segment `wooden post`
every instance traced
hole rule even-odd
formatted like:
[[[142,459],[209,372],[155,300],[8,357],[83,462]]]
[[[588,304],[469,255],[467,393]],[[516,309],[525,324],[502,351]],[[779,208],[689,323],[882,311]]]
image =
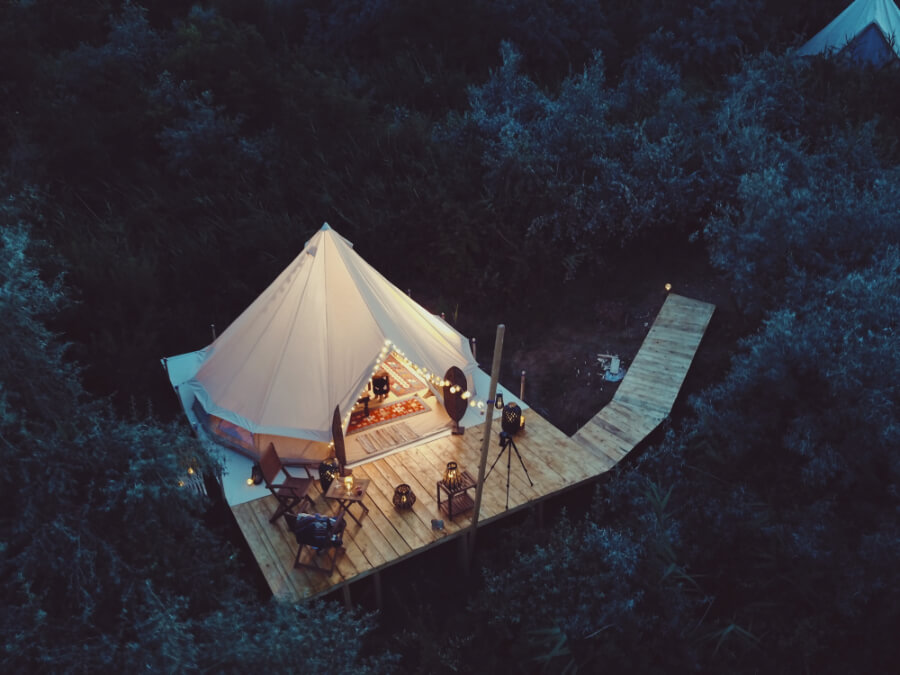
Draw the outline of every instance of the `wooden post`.
[[[499,324],[497,328],[491,373],[491,377],[488,396],[486,403],[486,418],[484,426],[484,432],[476,490],[476,495],[471,527],[467,536],[469,540],[468,563],[467,568],[471,566],[475,551],[475,540],[482,496],[486,464],[491,438],[491,429],[494,412],[494,400],[496,396],[505,328],[505,324]]]
[[[353,610],[352,596],[351,598],[350,584],[346,582],[342,588],[342,592],[345,608],[349,611]]]
[[[525,379],[526,371],[522,369],[521,373],[520,388],[519,399],[524,402],[524,397]]]
[[[373,575],[373,579],[375,595],[376,605],[377,608],[380,612],[383,608],[383,598],[381,581],[380,572],[376,571]]]
[[[470,345],[474,359],[477,361],[477,338],[473,337],[472,337],[470,341]]]
[[[213,341],[217,340],[215,324],[211,323],[210,325],[212,334]]]
[[[468,546],[468,538],[466,534],[464,534],[458,538],[458,561],[465,575],[468,575],[470,570]]]

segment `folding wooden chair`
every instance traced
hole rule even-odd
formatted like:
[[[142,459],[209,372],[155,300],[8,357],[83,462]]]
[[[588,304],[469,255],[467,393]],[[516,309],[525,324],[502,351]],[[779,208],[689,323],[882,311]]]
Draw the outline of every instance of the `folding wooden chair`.
[[[308,469],[304,466],[307,477],[296,477],[291,475],[281,461],[272,442],[268,444],[260,459],[260,467],[267,487],[279,503],[275,513],[269,520],[274,523],[281,516],[287,513],[293,513],[293,509],[304,502],[308,503],[310,510],[314,510],[314,504],[308,493],[313,483],[313,479]]]

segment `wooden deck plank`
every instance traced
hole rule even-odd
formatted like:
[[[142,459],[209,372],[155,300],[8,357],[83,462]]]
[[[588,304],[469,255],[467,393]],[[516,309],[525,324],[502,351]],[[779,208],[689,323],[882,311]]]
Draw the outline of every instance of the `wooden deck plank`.
[[[483,487],[480,522],[487,523],[592,479],[609,470],[647,437],[671,411],[713,313],[714,306],[670,293],[610,402],[569,438],[533,410],[526,410],[526,428],[513,438],[534,485],[530,484],[511,448],[507,449]],[[449,461],[455,461],[476,478],[484,439],[484,424],[469,427],[464,435],[438,438],[394,454],[383,456],[354,468],[354,475],[371,480],[364,502],[370,509],[359,525],[349,518],[342,551],[338,554],[335,572],[330,576],[311,570],[292,568],[297,543],[282,522],[271,524],[267,521],[277,504],[272,496],[231,507],[236,520],[276,600],[296,602],[319,596],[464,534],[472,524],[472,510],[449,519],[437,507],[436,485]],[[413,510],[397,511],[391,502],[395,485],[407,482],[418,498]],[[493,421],[486,469],[500,456],[500,421]],[[335,502],[325,500],[317,483],[311,492],[317,512],[336,514]],[[431,519],[444,519],[444,530],[432,530]],[[509,478],[509,511],[506,507],[507,459],[511,470]]]

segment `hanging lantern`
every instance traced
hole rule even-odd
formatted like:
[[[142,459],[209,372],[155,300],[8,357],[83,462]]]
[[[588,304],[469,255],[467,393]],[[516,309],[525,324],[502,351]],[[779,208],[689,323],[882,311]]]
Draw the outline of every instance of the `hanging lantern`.
[[[395,507],[399,510],[408,510],[412,508],[416,501],[416,497],[411,488],[408,484],[400,484],[395,489],[392,501]]]
[[[503,409],[504,405],[504,401],[502,393],[498,392],[496,396],[495,403],[495,409],[499,410]]]
[[[461,474],[456,461],[450,461],[447,464],[442,481],[443,485],[452,491],[457,490],[461,484]]]
[[[520,430],[522,426],[522,412],[520,407],[514,403],[509,403],[504,407],[502,415],[501,424],[503,431],[509,434],[514,434]]]
[[[340,466],[336,458],[331,458],[320,463],[318,470],[320,483],[323,493],[327,492],[330,486],[340,472]]]

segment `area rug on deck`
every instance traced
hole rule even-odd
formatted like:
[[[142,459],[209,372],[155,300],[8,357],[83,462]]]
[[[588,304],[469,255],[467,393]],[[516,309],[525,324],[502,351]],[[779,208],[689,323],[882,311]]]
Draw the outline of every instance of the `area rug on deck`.
[[[355,436],[356,440],[368,455],[385,451],[416,440],[418,437],[405,421],[394,424]]]
[[[395,353],[391,352],[382,363],[382,367],[387,371],[390,377],[390,384],[391,390],[395,395],[402,396],[426,388],[425,383],[418,378],[412,373],[400,362]]]
[[[396,420],[400,418],[414,415],[426,412],[430,410],[429,406],[417,394],[402,400],[379,407],[369,407],[369,416],[365,416],[365,411],[360,408],[354,410],[351,414],[351,418],[348,425],[347,434]]]

